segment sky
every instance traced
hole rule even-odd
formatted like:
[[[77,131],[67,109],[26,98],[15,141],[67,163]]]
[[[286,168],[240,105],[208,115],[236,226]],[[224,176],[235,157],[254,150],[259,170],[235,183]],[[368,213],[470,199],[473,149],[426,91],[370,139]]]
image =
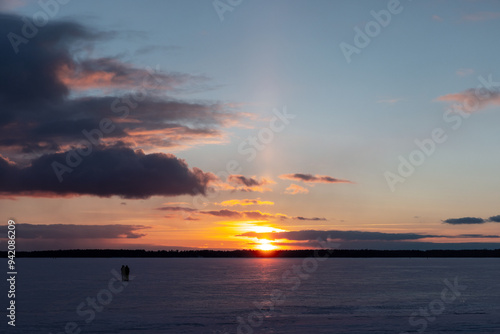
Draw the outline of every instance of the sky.
[[[344,249],[449,249],[500,248],[499,176],[500,73],[498,69],[500,8],[498,1],[378,1],[220,0],[134,1],[0,0],[0,217],[5,237],[8,219],[15,220],[17,250],[95,248],[164,249],[293,249],[334,247]]]

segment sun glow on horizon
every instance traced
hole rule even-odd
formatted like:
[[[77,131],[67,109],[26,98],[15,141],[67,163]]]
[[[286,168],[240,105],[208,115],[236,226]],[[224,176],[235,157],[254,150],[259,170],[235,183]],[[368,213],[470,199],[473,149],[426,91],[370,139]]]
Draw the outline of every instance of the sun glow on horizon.
[[[278,246],[273,245],[271,241],[266,239],[258,239],[258,245],[256,245],[256,248],[263,251],[267,251],[274,250],[278,248]]]
[[[286,232],[286,230],[270,226],[260,225],[259,224],[264,222],[258,221],[245,221],[240,227],[242,233],[250,232],[261,233]],[[272,244],[272,240],[266,239],[263,235],[263,238],[255,238],[255,243],[253,244],[253,248],[258,250],[265,251],[269,251],[279,249],[280,247]]]

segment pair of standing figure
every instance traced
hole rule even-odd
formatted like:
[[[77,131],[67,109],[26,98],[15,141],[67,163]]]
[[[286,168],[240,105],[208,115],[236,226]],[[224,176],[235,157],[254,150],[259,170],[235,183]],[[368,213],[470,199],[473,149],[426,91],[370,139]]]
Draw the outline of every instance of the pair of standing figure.
[[[130,270],[128,266],[129,265],[122,265],[121,269],[122,281],[129,281],[129,276]]]

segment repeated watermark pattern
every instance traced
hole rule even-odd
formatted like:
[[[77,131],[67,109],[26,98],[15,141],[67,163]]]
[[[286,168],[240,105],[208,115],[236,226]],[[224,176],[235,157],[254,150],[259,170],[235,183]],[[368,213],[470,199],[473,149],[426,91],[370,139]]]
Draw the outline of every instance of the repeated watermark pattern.
[[[236,7],[240,5],[244,1],[242,0],[213,0],[212,4],[221,22],[225,20],[224,15],[227,12],[233,12]]]
[[[251,162],[255,160],[260,152],[264,150],[272,143],[275,138],[275,134],[283,132],[287,126],[291,124],[291,120],[295,119],[296,115],[289,113],[285,105],[280,111],[275,107],[272,111],[273,116],[271,118],[267,127],[261,128],[255,135],[251,135],[239,143],[237,151],[240,155],[245,157],[247,162]],[[225,165],[225,169],[215,173],[220,180],[224,180],[233,174],[240,174],[243,170],[242,164],[238,161],[234,159],[230,159]],[[216,199],[220,194],[220,192],[208,192],[205,197],[194,196],[192,202],[195,209],[203,208],[208,202]],[[193,190],[195,193],[200,191],[195,188]]]
[[[458,284],[458,277],[454,277],[453,285],[448,279],[442,280],[446,286],[441,292],[440,297],[433,300],[425,307],[421,308],[410,315],[409,322],[410,326],[419,328],[416,330],[420,333],[424,332],[427,328],[429,323],[435,321],[437,316],[441,315],[445,310],[447,305],[453,303],[457,298],[461,296],[461,291],[467,290],[467,286]],[[399,334],[410,334],[407,332],[402,332]]]
[[[36,2],[40,8],[40,10],[34,13],[31,18],[25,17],[22,18],[23,24],[18,32],[11,31],[6,35],[12,47],[13,50],[17,55],[20,51],[20,46],[27,43],[38,35],[39,31],[51,21],[60,11],[60,6],[68,4],[71,0],[40,0]]]
[[[106,306],[112,302],[115,296],[121,293],[131,282],[122,280],[122,276],[115,268],[110,271],[112,276],[109,280],[106,288],[101,289],[95,296],[88,297],[77,306],[75,311],[78,316],[83,319],[84,323],[83,325],[76,322],[68,322],[66,323],[63,331],[54,334],[80,333],[82,331],[82,327],[91,323],[96,317],[96,312],[102,312]],[[129,280],[134,280],[135,276],[129,276]],[[49,334],[53,334],[51,331]]]
[[[117,128],[112,119],[104,117],[99,122],[99,127],[90,130],[82,129],[82,134],[86,139],[81,140],[78,148],[67,152],[65,158],[65,164],[55,161],[52,162],[51,166],[60,183],[64,181],[63,174],[70,173],[82,163],[85,157],[90,155],[93,150],[93,146],[98,146],[105,135],[109,135]],[[129,116],[130,112],[138,107],[140,102],[144,101],[150,93],[150,91],[155,89],[161,85],[163,80],[155,75],[159,70],[159,64],[154,71],[152,68],[146,68],[148,74],[144,79],[140,86],[131,93],[122,97],[117,98],[110,104],[110,110],[121,119],[125,119]],[[152,83],[150,79],[154,79]]]
[[[450,132],[441,127],[437,127],[432,130],[427,138],[421,139],[415,139],[414,142],[417,147],[405,156],[401,155],[398,156],[399,164],[395,172],[389,171],[384,171],[384,177],[391,192],[395,192],[397,183],[404,183],[409,177],[415,173],[417,167],[422,166],[426,160],[436,152],[439,145],[445,143],[449,137],[447,133]],[[454,131],[458,130],[462,125],[464,120],[469,118],[471,114],[478,110],[481,101],[496,93],[500,90],[500,82],[494,82],[491,73],[486,80],[483,76],[477,77],[480,83],[471,95],[460,104],[454,104],[443,113],[442,120]]]
[[[282,306],[285,302],[286,298],[300,287],[304,280],[308,280],[313,273],[317,271],[319,264],[329,258],[335,248],[338,248],[340,244],[331,242],[327,240],[317,240],[321,248],[326,251],[326,255],[320,256],[319,251],[315,249],[314,255],[303,259],[300,265],[294,265],[289,269],[283,272],[281,276],[281,283],[288,287],[284,289],[275,289],[270,293],[270,298],[261,302],[254,302],[255,310],[245,316],[238,316],[236,320],[238,324],[236,330],[236,334],[252,334],[256,328],[260,327],[263,323],[265,318],[271,316],[276,310],[278,306]],[[227,331],[223,334],[229,334]]]
[[[389,0],[387,4],[387,9],[382,9],[378,11],[372,10],[371,9],[370,14],[374,19],[366,23],[363,29],[355,25],[354,31],[353,44],[342,42],[339,45],[341,51],[347,63],[351,63],[353,54],[360,54],[362,50],[368,46],[374,38],[375,38],[391,23],[393,16],[400,14],[404,8],[399,0]]]

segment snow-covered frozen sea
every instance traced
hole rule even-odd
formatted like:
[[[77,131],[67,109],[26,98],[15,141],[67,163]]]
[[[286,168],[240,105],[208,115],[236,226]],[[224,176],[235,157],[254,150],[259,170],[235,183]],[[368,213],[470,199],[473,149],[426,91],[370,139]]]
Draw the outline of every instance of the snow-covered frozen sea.
[[[199,333],[222,334],[245,333],[410,333],[414,332],[441,333],[500,333],[500,259],[470,259],[417,258],[363,259],[335,258],[319,262],[312,258],[278,259],[274,258],[250,259],[178,258],[140,259],[136,258],[88,259],[40,259],[17,258],[16,305],[16,327],[8,326],[6,314],[8,285],[3,282],[2,333]],[[131,279],[126,286],[115,277],[123,263],[131,268]]]

